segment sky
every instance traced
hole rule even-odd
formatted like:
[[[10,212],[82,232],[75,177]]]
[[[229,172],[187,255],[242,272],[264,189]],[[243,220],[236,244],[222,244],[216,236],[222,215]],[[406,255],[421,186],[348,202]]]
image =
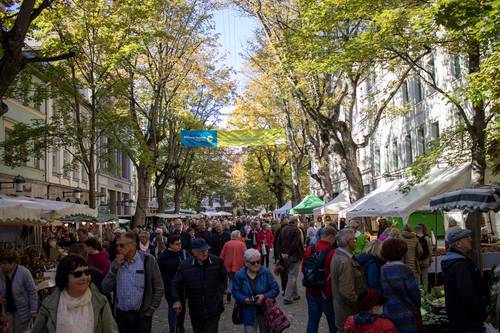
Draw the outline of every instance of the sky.
[[[214,13],[215,29],[219,35],[220,52],[226,55],[225,65],[232,68],[236,72],[234,78],[237,83],[237,88],[238,92],[242,92],[245,82],[245,77],[241,72],[244,66],[245,61],[244,57],[247,41],[252,40],[254,35],[254,31],[258,28],[257,22],[252,18],[247,17],[233,8],[225,8]],[[223,114],[227,114],[232,110],[233,106],[226,106],[222,111]],[[227,122],[224,115],[222,121],[218,126],[225,127]]]

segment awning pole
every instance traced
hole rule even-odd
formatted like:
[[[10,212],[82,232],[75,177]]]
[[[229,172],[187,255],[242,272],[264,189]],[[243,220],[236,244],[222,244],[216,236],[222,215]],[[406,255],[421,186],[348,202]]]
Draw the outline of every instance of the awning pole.
[[[435,218],[435,241],[436,239],[434,246],[434,258],[435,270],[434,283],[434,287],[436,287],[437,283],[438,266],[437,259],[438,256],[436,255],[438,254],[437,247],[438,242],[437,239],[437,224],[438,226],[437,219],[437,211],[434,212]]]

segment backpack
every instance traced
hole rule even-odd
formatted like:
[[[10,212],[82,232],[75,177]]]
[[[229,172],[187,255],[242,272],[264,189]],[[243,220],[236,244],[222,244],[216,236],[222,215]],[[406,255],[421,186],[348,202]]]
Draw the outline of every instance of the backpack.
[[[423,251],[419,258],[420,259],[422,260],[427,258],[429,255],[430,251],[427,240],[426,240],[425,236],[423,237],[419,237],[417,236],[423,250]]]
[[[309,289],[320,290],[324,288],[326,284],[326,280],[324,264],[325,259],[328,253],[332,248],[330,247],[320,252],[315,250],[315,245],[311,245],[311,253],[309,257],[304,260],[303,269],[303,279],[302,283],[304,287]]]

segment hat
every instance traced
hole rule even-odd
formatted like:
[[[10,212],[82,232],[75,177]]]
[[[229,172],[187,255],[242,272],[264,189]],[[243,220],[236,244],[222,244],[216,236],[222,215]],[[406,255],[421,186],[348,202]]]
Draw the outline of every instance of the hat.
[[[192,249],[194,250],[205,251],[211,248],[210,247],[206,242],[205,239],[201,238],[197,238],[192,241]]]
[[[446,242],[449,244],[452,244],[458,241],[463,238],[471,236],[471,231],[466,229],[458,228],[457,228],[450,231],[446,238]]]
[[[156,228],[155,231],[155,233],[163,234],[163,230],[160,228]]]
[[[357,309],[360,311],[364,312],[368,311],[373,307],[377,305],[381,305],[385,303],[387,300],[381,293],[373,289],[368,289],[363,291],[358,295],[357,302]]]
[[[121,228],[117,228],[113,230],[113,233],[124,233],[127,231]]]

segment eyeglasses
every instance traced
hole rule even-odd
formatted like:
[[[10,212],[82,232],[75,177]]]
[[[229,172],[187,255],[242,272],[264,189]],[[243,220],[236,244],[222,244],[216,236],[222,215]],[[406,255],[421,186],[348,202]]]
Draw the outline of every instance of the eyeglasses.
[[[75,277],[76,278],[80,278],[84,273],[86,276],[90,276],[91,275],[91,271],[90,269],[87,269],[78,271],[72,272],[69,273]]]
[[[133,242],[127,242],[125,243],[118,243],[117,246],[121,248],[123,248],[127,245]]]
[[[261,261],[259,260],[257,261],[247,261],[249,264],[253,266],[254,265],[261,264]]]

